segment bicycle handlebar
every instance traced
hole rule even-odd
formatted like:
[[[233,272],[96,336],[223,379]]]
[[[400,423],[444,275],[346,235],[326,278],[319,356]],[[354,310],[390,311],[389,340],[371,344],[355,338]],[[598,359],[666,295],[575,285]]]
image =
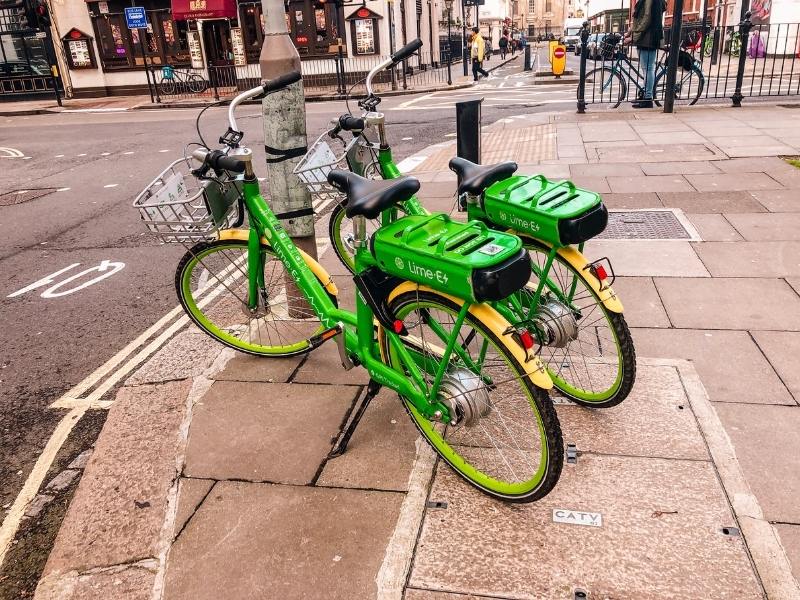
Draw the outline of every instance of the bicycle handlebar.
[[[374,96],[372,89],[372,80],[376,74],[382,71],[388,67],[396,64],[407,58],[422,47],[423,43],[418,37],[397,51],[389,57],[374,67],[367,75],[365,83],[368,97]]]
[[[338,125],[341,130],[348,131],[358,131],[363,130],[366,126],[365,120],[362,118],[350,116],[349,114],[341,115],[338,121]]]
[[[240,94],[231,101],[228,112],[228,119],[230,128],[237,133],[239,130],[236,123],[234,113],[238,105],[247,100],[263,94],[277,91],[286,87],[300,80],[302,77],[301,73],[295,71],[282,75],[272,80],[267,81],[261,85]]]
[[[244,162],[233,157],[227,156],[222,150],[210,150],[206,148],[198,148],[192,152],[192,157],[196,160],[203,163],[197,171],[203,176],[209,167],[219,175],[222,170],[226,171],[238,173],[244,172],[246,167]]]

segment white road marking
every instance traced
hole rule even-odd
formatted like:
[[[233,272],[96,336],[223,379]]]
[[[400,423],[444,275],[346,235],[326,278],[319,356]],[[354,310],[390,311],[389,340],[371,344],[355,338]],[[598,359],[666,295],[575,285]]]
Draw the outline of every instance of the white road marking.
[[[61,158],[65,156],[64,154],[58,154],[60,155],[56,155],[55,158]]]
[[[113,188],[118,186],[118,184],[114,183],[112,184],[107,184],[102,187],[106,188]]]
[[[20,158],[24,157],[24,153],[21,151],[13,148],[5,147],[0,147],[0,153],[2,158]]]
[[[68,191],[72,188],[68,187],[63,187],[58,189],[55,191],[60,192]]]
[[[158,151],[160,152],[158,153],[165,153],[170,151],[167,149],[162,149]]]
[[[130,155],[134,154],[134,151],[127,151],[122,154],[126,155]]]
[[[99,155],[101,156],[108,156],[111,154],[108,152],[104,152]]]
[[[76,155],[79,157],[82,157],[87,156],[87,153],[81,153]]]
[[[405,159],[396,165],[398,169],[401,173],[406,173],[410,172],[420,164],[426,160],[429,156],[412,156]]]
[[[74,263],[62,269],[44,277],[7,296],[8,298],[12,298],[20,296],[28,292],[49,284],[54,284],[41,293],[40,297],[45,298],[56,298],[74,293],[92,285],[116,273],[125,267],[125,263],[102,260],[99,265],[91,267],[69,277],[62,281],[55,283],[58,276],[77,267],[81,263]],[[101,275],[85,282],[80,285],[65,291],[54,292],[63,286],[82,277],[87,274],[97,270]]]
[[[413,137],[404,137],[400,139],[403,141],[408,141],[413,139]]]

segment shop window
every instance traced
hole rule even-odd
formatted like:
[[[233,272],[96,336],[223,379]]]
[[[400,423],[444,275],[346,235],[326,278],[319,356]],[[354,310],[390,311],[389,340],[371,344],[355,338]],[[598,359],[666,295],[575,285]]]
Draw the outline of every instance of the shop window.
[[[263,43],[263,20],[262,7],[260,3],[244,3],[239,6],[239,20],[243,34],[247,63],[257,63],[259,60],[261,47]],[[287,12],[287,28],[289,17]]]
[[[337,3],[315,0],[288,0],[286,16],[291,38],[301,56],[324,56],[336,53],[336,40],[339,35],[337,28],[337,10],[341,11],[338,18],[343,18],[343,7]]]

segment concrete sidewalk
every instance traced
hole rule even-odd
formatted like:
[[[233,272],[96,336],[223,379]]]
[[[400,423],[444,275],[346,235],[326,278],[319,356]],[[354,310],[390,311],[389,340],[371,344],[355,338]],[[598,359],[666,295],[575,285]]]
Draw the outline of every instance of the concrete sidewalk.
[[[566,442],[578,450],[554,491],[540,502],[522,506],[494,502],[462,483],[422,445],[394,393],[383,391],[367,412],[345,456],[329,460],[327,454],[367,382],[364,370],[341,371],[335,346],[327,343],[306,357],[264,360],[233,354],[190,328],[177,335],[117,391],[105,426],[59,534],[39,586],[36,598],[405,598],[411,600],[454,600],[458,598],[798,598],[800,570],[800,378],[800,172],[776,156],[800,154],[800,112],[777,108],[707,109],[694,107],[669,116],[659,113],[540,114],[507,118],[485,129],[483,162],[512,158],[521,163],[520,171],[570,179],[602,194],[613,215],[605,238],[586,245],[589,257],[610,256],[640,361],[636,386],[628,400],[612,410],[589,411],[555,398]],[[447,141],[404,161],[423,182],[422,195],[430,209],[452,210],[455,179],[445,166],[455,147]],[[353,306],[353,284],[321,238],[321,260],[340,287],[340,306]],[[325,238],[325,218],[318,221],[318,236]]]

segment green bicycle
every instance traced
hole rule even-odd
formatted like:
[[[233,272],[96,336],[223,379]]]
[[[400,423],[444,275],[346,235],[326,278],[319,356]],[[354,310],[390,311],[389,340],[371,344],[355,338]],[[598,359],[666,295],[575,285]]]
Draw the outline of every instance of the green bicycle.
[[[467,481],[488,494],[508,501],[529,502],[545,496],[555,485],[562,469],[563,447],[558,419],[546,389],[553,385],[525,333],[516,330],[484,300],[494,300],[525,285],[531,268],[520,239],[512,235],[454,221],[443,215],[398,219],[376,241],[376,254],[367,247],[366,221],[412,196],[419,188],[419,181],[407,176],[390,181],[371,181],[345,171],[329,172],[328,181],[348,196],[347,214],[355,226],[354,279],[358,290],[355,313],[337,307],[337,288],[322,266],[295,246],[262,196],[253,169],[251,151],[241,144],[242,136],[234,117],[235,108],[244,100],[278,90],[301,79],[297,72],[238,95],[229,105],[229,131],[221,138],[222,150],[199,148],[191,154],[202,165],[191,172],[201,183],[196,191],[171,164],[134,202],[147,226],[167,241],[183,243],[190,247],[178,266],[174,282],[181,305],[196,325],[220,342],[241,351],[262,356],[284,356],[310,351],[332,338],[337,343],[343,368],[361,365],[371,374],[367,394],[330,454],[343,452],[370,399],[384,386],[397,391],[417,428],[444,460]],[[398,277],[400,265],[415,265],[414,276]],[[408,55],[401,50],[391,57],[397,63]],[[437,283],[447,281],[449,294]],[[249,228],[236,228],[244,223],[245,212]]]
[[[613,272],[607,259],[591,262],[582,255],[583,243],[604,229],[608,215],[597,194],[576,188],[569,182],[551,182],[541,176],[513,176],[518,166],[512,161],[484,167],[459,158],[450,161],[450,168],[456,172],[459,209],[466,209],[468,221],[483,223],[493,230],[505,230],[520,236],[531,257],[532,279],[523,289],[492,305],[515,328],[529,332],[541,347],[540,355],[557,390],[578,404],[598,408],[615,406],[623,401],[633,387],[636,369],[634,346],[623,313],[622,305],[612,288]],[[347,204],[325,181],[325,173],[343,163],[354,173],[373,178],[395,179],[401,176],[387,140],[384,114],[375,111],[380,100],[372,91],[371,79],[387,65],[377,65],[366,77],[367,97],[359,102],[364,116],[342,115],[328,132],[321,135],[295,171],[306,182],[310,192],[326,203],[336,202],[329,221],[329,234],[334,251],[351,272],[355,270],[355,240],[350,231]],[[368,237],[401,216],[429,214],[415,196],[389,209],[368,224]],[[343,145],[338,153],[330,147],[331,139]],[[346,142],[340,135],[342,131],[352,132],[353,138]],[[369,133],[377,132],[377,141],[370,141]]]

